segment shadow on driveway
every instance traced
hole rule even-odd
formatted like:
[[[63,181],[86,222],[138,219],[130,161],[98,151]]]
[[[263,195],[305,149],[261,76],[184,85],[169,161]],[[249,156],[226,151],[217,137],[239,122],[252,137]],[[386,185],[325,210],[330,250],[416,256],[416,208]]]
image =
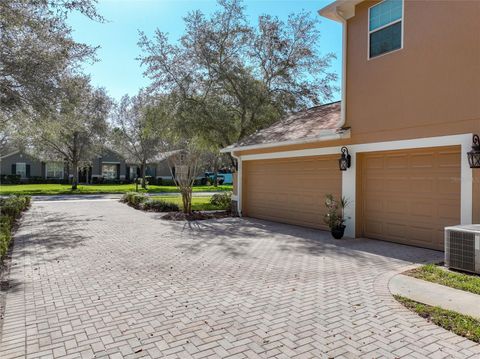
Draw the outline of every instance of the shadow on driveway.
[[[322,256],[331,254],[354,257],[357,261],[364,257],[366,264],[373,259],[373,255],[409,262],[422,263],[442,259],[443,252],[377,240],[361,238],[336,240],[332,238],[329,232],[325,231],[249,218],[228,218],[226,219],[197,221],[187,222],[175,222],[174,226],[189,234],[191,240],[178,246],[180,248],[193,253],[198,253],[212,245],[219,246],[225,251],[235,257],[248,255],[248,250],[258,239],[270,239],[275,240],[277,245],[282,251],[315,256]]]

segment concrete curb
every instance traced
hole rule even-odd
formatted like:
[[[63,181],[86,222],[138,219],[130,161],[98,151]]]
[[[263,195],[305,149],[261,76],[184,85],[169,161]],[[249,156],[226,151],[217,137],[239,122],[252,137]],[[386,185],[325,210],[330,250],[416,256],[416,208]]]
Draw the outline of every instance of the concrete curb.
[[[434,283],[401,274],[397,274],[390,279],[388,286],[391,293],[403,296],[418,302],[432,306],[436,306],[480,319],[480,295]]]

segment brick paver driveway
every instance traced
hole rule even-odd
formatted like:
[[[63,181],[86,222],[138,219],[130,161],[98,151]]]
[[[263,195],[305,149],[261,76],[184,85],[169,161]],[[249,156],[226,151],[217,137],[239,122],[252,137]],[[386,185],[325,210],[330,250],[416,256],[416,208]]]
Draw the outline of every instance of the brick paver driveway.
[[[397,304],[388,293],[387,283],[392,274],[412,263],[442,257],[437,252],[370,240],[333,241],[324,232],[254,220],[228,219],[189,224],[162,221],[154,214],[137,211],[115,201],[81,201],[37,202],[26,215],[16,237],[2,331],[0,357],[36,357],[127,358],[131,357],[176,358],[261,358],[265,357],[294,358],[463,357],[480,357],[479,346],[429,323]]]

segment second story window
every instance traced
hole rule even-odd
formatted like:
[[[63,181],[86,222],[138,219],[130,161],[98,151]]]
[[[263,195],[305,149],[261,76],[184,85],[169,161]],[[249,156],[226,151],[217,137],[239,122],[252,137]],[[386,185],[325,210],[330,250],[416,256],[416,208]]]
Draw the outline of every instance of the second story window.
[[[369,8],[369,59],[398,49],[403,47],[402,31],[403,13],[403,5],[402,0],[385,0]]]

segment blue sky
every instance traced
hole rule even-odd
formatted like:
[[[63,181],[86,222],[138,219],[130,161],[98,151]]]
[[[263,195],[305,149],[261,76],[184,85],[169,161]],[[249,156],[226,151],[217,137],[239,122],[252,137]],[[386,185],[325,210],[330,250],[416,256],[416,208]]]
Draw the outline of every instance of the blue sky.
[[[172,40],[176,40],[183,34],[184,26],[182,18],[190,11],[198,9],[208,14],[216,8],[216,0],[99,0],[98,9],[101,15],[107,19],[108,23],[97,23],[77,14],[72,15],[69,21],[74,31],[73,35],[76,40],[94,46],[100,46],[97,55],[99,61],[93,64],[84,66],[84,72],[90,74],[94,85],[104,87],[111,96],[118,100],[122,95],[127,94],[133,95],[142,87],[148,86],[149,80],[142,75],[143,70],[136,58],[141,54],[137,43],[139,30],[143,31],[150,36],[156,28],[169,33]],[[316,11],[332,1],[330,0],[252,0],[244,2],[249,19],[254,23],[259,15],[267,13],[285,20],[290,13],[300,11],[304,9],[311,12],[318,17]],[[341,25],[330,20],[322,18],[319,26],[322,35],[320,41],[322,53],[333,52],[337,54],[337,59],[332,66],[332,71],[341,74]],[[341,94],[337,94],[337,100]]]

